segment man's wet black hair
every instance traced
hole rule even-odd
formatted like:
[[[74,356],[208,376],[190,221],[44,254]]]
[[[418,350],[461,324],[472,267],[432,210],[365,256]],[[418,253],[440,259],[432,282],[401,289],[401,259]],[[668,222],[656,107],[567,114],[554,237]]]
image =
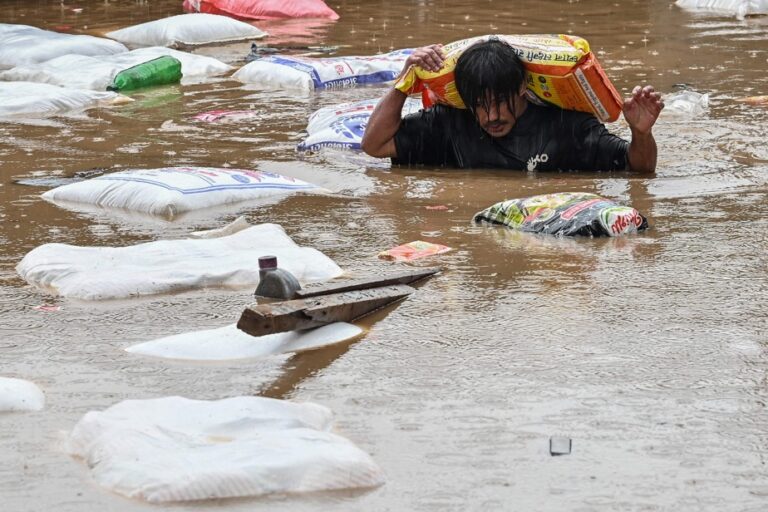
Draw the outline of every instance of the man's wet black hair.
[[[519,94],[525,80],[525,72],[523,64],[516,52],[509,44],[498,39],[491,39],[484,42],[478,43],[465,50],[458,60],[455,69],[455,82],[457,90],[467,108],[474,112],[479,105],[489,110],[491,97],[498,103],[505,102],[514,116],[514,105],[511,101],[512,97]]]

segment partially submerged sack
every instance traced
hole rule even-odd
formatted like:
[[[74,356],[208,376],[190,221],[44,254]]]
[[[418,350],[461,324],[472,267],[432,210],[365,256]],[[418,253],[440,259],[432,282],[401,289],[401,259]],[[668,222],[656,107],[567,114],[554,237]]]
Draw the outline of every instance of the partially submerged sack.
[[[264,37],[266,33],[251,25],[224,16],[196,13],[198,14],[183,14],[141,24],[110,32],[106,36],[126,44],[134,46],[189,46],[257,39]]]
[[[38,386],[32,382],[26,380],[13,378],[0,377],[0,413],[4,412],[27,411],[38,411],[43,409],[45,404],[45,396]]]
[[[107,90],[114,91],[123,91],[134,90],[149,87],[179,83],[182,77],[181,64],[179,60],[169,56],[162,56],[121,71],[116,75],[111,84],[107,86]]]
[[[83,203],[106,208],[115,208],[172,218],[181,213],[216,206],[241,202],[300,191],[322,191],[318,186],[297,179],[273,173],[252,170],[199,167],[170,167],[158,169],[130,170],[102,175],[95,178],[58,187],[42,194],[43,199],[56,203]]]
[[[737,19],[743,19],[747,16],[752,15],[763,15],[768,14],[768,0],[676,0],[676,5],[681,8],[693,11],[709,11],[736,16]]]
[[[45,117],[77,112],[96,107],[114,105],[132,101],[131,99],[113,92],[100,92],[96,91],[64,88],[52,85],[28,82],[0,82],[0,117]]]
[[[330,258],[313,248],[298,246],[277,224],[260,224],[226,236],[208,239],[159,240],[126,247],[83,247],[57,243],[44,244],[30,251],[16,267],[18,274],[29,283],[47,292],[67,297],[89,300],[124,298],[182,291],[199,288],[255,288],[259,281],[258,257],[276,255],[281,266],[303,283],[326,280],[341,275],[342,271]]]
[[[635,208],[619,205],[612,201],[593,194],[585,193],[556,193],[525,198],[507,200],[496,204],[476,214],[473,219],[476,222],[487,222],[493,224],[501,224],[513,229],[527,232],[567,236],[581,235],[586,236],[617,236],[643,230],[648,227],[647,220]]]
[[[124,45],[112,40],[85,35],[75,35],[58,33],[24,25],[8,24],[0,23],[0,70],[22,65],[30,65],[49,60],[62,55],[73,54],[93,56],[109,55],[128,51]]]
[[[292,18],[323,18],[335,20],[340,16],[321,0],[184,0],[183,7],[186,11],[220,14],[245,19],[269,19]]]
[[[172,397],[144,400],[126,400],[104,410],[88,412],[76,425],[69,436],[69,453],[83,459],[96,482],[108,489],[128,497],[143,499],[153,503],[253,496],[275,493],[305,492],[377,486],[384,482],[383,473],[370,456],[346,439],[332,432],[332,412],[325,407],[311,403],[296,403],[268,398],[248,396],[209,401]]]
[[[579,36],[557,35],[487,35],[458,41],[443,46],[446,57],[443,67],[437,72],[431,72],[413,65],[398,81],[395,88],[407,94],[421,93],[425,106],[435,103],[442,103],[459,108],[466,108],[456,89],[454,78],[454,69],[461,54],[473,44],[495,38],[507,42],[514,48],[525,66],[530,100],[559,106],[564,109],[593,113],[601,122],[615,121],[621,112],[623,104],[622,98],[613,86],[590,49],[587,41]]]
[[[325,58],[318,58],[283,56],[266,56],[255,60],[244,66],[233,75],[234,79],[247,84],[254,84],[266,89],[295,89],[306,90],[351,87],[359,85],[388,82],[396,79],[402,68],[405,61],[412,50],[399,50],[390,53],[371,56],[356,56]]]

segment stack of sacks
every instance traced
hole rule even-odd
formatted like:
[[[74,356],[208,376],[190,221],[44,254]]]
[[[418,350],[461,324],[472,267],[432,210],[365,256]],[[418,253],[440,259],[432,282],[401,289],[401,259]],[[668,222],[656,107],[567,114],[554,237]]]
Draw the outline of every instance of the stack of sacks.
[[[44,117],[76,112],[95,107],[114,105],[132,101],[131,99],[113,92],[85,90],[64,88],[53,85],[29,82],[0,82],[0,118],[21,117]]]
[[[321,0],[184,0],[183,7],[187,11],[221,14],[244,19],[270,19],[293,18],[321,18],[336,20],[340,17]]]
[[[747,16],[752,15],[763,15],[768,14],[768,0],[677,0],[676,5],[686,10],[699,11],[710,11],[735,16],[739,19],[743,19]]]
[[[0,412],[27,411],[38,411],[43,409],[45,404],[45,396],[38,386],[31,382],[21,379],[0,377]]]

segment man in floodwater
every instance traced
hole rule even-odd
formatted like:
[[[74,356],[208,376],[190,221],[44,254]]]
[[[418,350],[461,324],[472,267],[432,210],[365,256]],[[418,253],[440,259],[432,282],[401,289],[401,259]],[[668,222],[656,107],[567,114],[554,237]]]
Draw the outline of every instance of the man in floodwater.
[[[491,40],[471,46],[459,57],[455,70],[456,87],[468,110],[438,105],[401,119],[401,111],[407,96],[396,89],[389,90],[372,114],[362,141],[362,149],[371,156],[391,159],[394,164],[418,164],[466,168],[473,167],[487,167],[523,170],[628,170],[652,174],[656,169],[657,147],[651,130],[664,105],[660,95],[651,86],[635,87],[631,97],[624,101],[623,114],[633,134],[630,142],[609,133],[603,124],[590,114],[536,105],[526,99],[525,71],[522,63],[512,47],[500,40]],[[405,62],[406,71],[413,64],[435,73],[441,68],[444,60],[441,45],[431,45],[414,51]]]

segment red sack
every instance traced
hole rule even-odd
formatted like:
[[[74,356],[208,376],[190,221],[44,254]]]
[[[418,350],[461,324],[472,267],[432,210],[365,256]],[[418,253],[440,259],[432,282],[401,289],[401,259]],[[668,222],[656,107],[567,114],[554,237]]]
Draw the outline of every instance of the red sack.
[[[322,0],[184,0],[183,9],[189,12],[198,12],[222,15],[242,19],[269,19],[292,18],[324,18],[334,20],[338,19],[339,15],[325,4]]]

